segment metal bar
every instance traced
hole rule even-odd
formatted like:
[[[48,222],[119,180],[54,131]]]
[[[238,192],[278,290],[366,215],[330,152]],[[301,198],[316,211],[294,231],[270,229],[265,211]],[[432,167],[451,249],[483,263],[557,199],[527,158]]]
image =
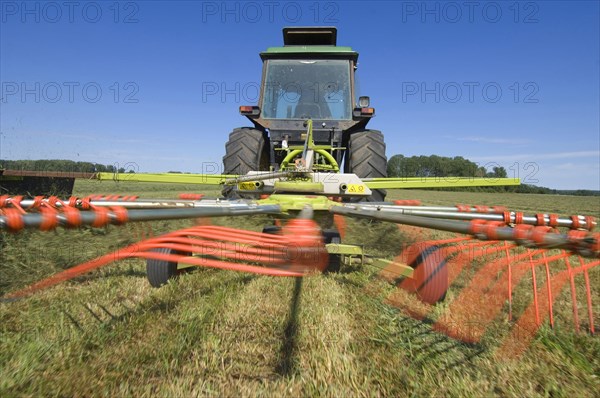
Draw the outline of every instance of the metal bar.
[[[390,202],[366,202],[361,204],[361,206],[386,210],[399,211],[399,209],[435,211],[456,212],[471,213],[486,214],[503,214],[507,209],[503,206],[473,206],[459,205],[459,204],[452,206],[427,206],[417,205],[393,204]],[[486,210],[482,210],[483,207]]]
[[[204,199],[200,200],[160,199],[113,200],[97,199],[89,200],[89,204],[96,207],[113,207],[117,206],[129,209],[186,208],[213,207],[242,208],[246,208],[254,203],[246,200],[218,200]],[[32,199],[23,199],[18,204],[24,209],[29,209],[33,206],[35,201]],[[74,206],[78,208],[84,208],[84,200],[78,199]],[[57,209],[64,206],[60,201],[53,204]],[[7,203],[11,203],[11,199],[7,199]],[[47,203],[47,198],[41,201]],[[70,201],[66,200],[62,202],[68,203]]]
[[[410,215],[397,214],[392,214],[388,212],[368,210],[353,210],[347,207],[337,206],[330,209],[331,213],[362,218],[375,219],[413,226],[435,229],[475,236],[477,238],[488,239],[488,236],[473,233],[471,223],[463,221],[429,218]],[[593,238],[576,241],[571,240],[567,235],[550,233],[543,235],[541,242],[536,244],[531,241],[524,242],[515,238],[514,229],[509,227],[499,227],[494,229],[494,240],[504,240],[513,241],[520,245],[533,246],[550,249],[551,248],[561,248],[576,252],[582,256],[595,258],[600,255],[592,249],[596,239]]]
[[[325,150],[319,149],[315,149],[315,152],[324,157],[332,166],[334,171],[337,172],[339,171],[339,165],[338,165],[336,160],[335,159],[330,153]]]
[[[312,138],[313,128],[313,122],[311,118],[306,121],[306,129],[307,127],[306,135],[306,139],[304,145],[302,157],[306,163],[305,165],[308,170],[312,170],[312,168],[314,157],[314,153],[313,149],[314,143]]]
[[[414,188],[430,188],[453,187],[472,187],[495,186],[511,186],[520,185],[520,179],[512,178],[482,178],[460,177],[411,177],[409,178],[379,178],[363,179],[363,182],[371,189],[391,189]]]
[[[127,221],[145,221],[168,220],[183,219],[203,217],[213,217],[264,214],[277,214],[281,212],[280,206],[276,205],[249,205],[245,208],[229,208],[225,207],[205,208],[158,209],[140,210],[129,210]],[[29,213],[22,215],[23,223],[25,228],[39,228],[42,224],[44,220],[44,216],[40,213]],[[96,213],[92,211],[82,211],[80,214],[80,225],[91,225],[96,221],[97,217]],[[54,216],[58,219],[58,226],[69,226],[66,217],[63,213],[58,213]],[[115,213],[109,211],[108,215],[108,220],[110,224],[117,224],[121,222]],[[0,230],[7,229],[6,216],[0,216]]]
[[[314,215],[314,211],[312,207],[310,206],[304,206],[304,207],[300,212],[297,217],[299,219],[313,219]]]
[[[254,174],[243,176],[239,176],[232,178],[224,180],[224,185],[234,185],[241,182],[259,181],[264,180],[268,180],[277,178],[290,177],[299,173],[295,173],[288,171],[281,171],[279,172],[266,172],[262,174]]]
[[[336,243],[329,243],[325,245],[327,249],[329,254],[351,255],[356,256],[365,254],[361,246],[352,245],[348,244]]]
[[[105,172],[93,173],[71,172],[35,171],[21,170],[3,170],[1,175],[10,176],[53,177],[76,178],[86,178],[91,179],[121,181],[167,183],[175,183],[209,185],[222,185],[225,180],[238,177],[234,175],[204,174],[162,173],[115,173]],[[493,179],[487,178],[453,177],[429,177],[425,178],[415,177],[408,178],[379,178],[365,179],[364,181],[370,189],[417,188],[446,187],[490,186],[520,185],[520,179],[504,178]]]
[[[474,207],[473,212],[460,212],[457,210],[446,210],[453,208],[433,207],[429,207],[380,205],[354,205],[350,204],[345,207],[351,207],[363,210],[381,210],[401,214],[438,218],[462,220],[467,220],[482,219],[488,221],[505,221],[504,213],[477,213]],[[537,216],[531,215],[522,215],[522,224],[538,225],[538,220]],[[573,227],[573,220],[569,218],[557,218],[556,222],[556,226],[561,227]],[[588,228],[585,216],[577,216],[579,219],[579,224],[581,228]],[[550,225],[550,214],[543,214],[544,225]],[[516,212],[510,212],[510,219],[509,223],[515,223],[517,218]],[[592,227],[596,225],[594,221]]]
[[[422,217],[390,213],[383,211],[356,209],[357,210],[341,206],[335,206],[330,209],[330,211],[335,214],[340,214],[346,216],[375,219],[420,227],[440,229],[450,232],[465,234],[470,234],[470,224],[465,222],[439,219],[430,219]]]
[[[157,173],[156,174],[150,173],[96,173],[96,179],[101,180],[126,181],[135,182],[173,183],[208,185],[221,185],[227,179],[237,177],[234,175],[201,174]]]
[[[291,149],[285,157],[281,163],[281,169],[283,169],[287,168],[289,164],[294,158],[302,153],[302,149]]]
[[[194,201],[188,200],[137,200],[133,201],[121,200],[107,200],[100,199],[96,200],[90,200],[89,203],[94,206],[103,207],[110,207],[119,206],[127,208],[173,208],[194,207]],[[24,199],[18,204],[24,209],[28,209],[33,207],[34,203],[34,199]],[[80,208],[84,207],[83,200],[79,199],[75,204],[75,207]],[[65,207],[61,202],[57,202],[53,205],[58,208]],[[48,198],[42,200],[43,203],[48,203]],[[68,203],[68,199],[62,202]],[[8,203],[11,202],[9,198]]]
[[[468,207],[468,211],[461,210],[458,206],[432,206],[410,205],[396,205],[389,202],[370,202],[366,203],[360,203],[361,207],[394,211],[400,211],[405,209],[410,210],[440,211],[451,212],[464,212],[469,213],[469,212],[481,214],[482,212],[478,211],[477,207]],[[495,211],[493,206],[488,206],[488,211],[482,213],[485,214],[500,214],[504,211]],[[355,204],[347,206],[357,206]]]

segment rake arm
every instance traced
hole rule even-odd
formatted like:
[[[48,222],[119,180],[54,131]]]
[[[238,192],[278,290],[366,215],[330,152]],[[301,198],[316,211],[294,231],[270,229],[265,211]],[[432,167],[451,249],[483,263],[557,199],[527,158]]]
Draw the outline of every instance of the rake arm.
[[[563,249],[571,251],[584,257],[595,258],[600,258],[600,234],[589,234],[584,231],[574,230],[566,234],[554,233],[550,227],[519,224],[514,227],[505,226],[504,222],[498,221],[488,222],[482,218],[480,214],[474,214],[471,222],[459,220],[440,218],[460,216],[460,213],[439,213],[432,215],[427,212],[419,216],[415,215],[409,215],[387,208],[382,208],[378,210],[364,206],[338,206],[330,208],[332,213],[352,217],[372,219],[425,228],[429,228],[468,235],[484,240],[497,240],[512,241],[519,245],[549,249]]]

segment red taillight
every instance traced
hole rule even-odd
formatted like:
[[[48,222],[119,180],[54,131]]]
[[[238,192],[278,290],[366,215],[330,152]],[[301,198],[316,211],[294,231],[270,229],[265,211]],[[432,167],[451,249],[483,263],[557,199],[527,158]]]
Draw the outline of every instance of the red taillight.
[[[358,118],[364,117],[367,118],[374,117],[375,111],[375,109],[371,107],[358,107],[353,109],[353,117]]]
[[[260,115],[260,108],[257,106],[240,106],[239,109],[240,114],[245,115],[249,117],[256,117]]]
[[[374,112],[374,108],[361,108],[361,114],[366,115],[372,115]]]

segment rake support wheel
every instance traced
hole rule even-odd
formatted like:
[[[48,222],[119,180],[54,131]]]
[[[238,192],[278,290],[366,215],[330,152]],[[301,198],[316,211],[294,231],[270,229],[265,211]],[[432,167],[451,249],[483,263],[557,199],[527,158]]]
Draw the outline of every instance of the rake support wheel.
[[[337,254],[329,253],[328,267],[324,271],[328,273],[335,272],[339,272],[341,268],[342,262],[341,264],[342,259],[341,255]],[[337,244],[341,244],[341,238],[339,232],[336,230],[332,230],[324,230],[323,233],[325,240],[326,245],[330,243]]]
[[[157,288],[163,286],[171,279],[176,278],[179,274],[177,262],[171,262],[164,260],[152,259],[148,259],[146,263],[147,278],[151,286]],[[159,248],[151,250],[152,252],[171,255],[176,255],[181,253],[169,248]]]
[[[445,258],[442,251],[436,246],[427,246],[417,254],[416,258],[412,261],[410,265],[414,270],[413,278],[411,280],[413,285],[411,290],[415,291],[418,297],[423,301],[430,304],[434,304],[444,300],[449,286],[448,277],[448,270]]]

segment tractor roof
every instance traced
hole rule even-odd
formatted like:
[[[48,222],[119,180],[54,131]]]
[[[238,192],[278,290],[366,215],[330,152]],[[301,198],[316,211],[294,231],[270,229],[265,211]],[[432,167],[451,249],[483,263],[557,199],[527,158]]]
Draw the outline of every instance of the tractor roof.
[[[337,28],[333,27],[285,27],[283,30],[284,44],[285,46],[300,45],[324,45],[335,46],[337,38]]]
[[[277,59],[296,58],[319,58],[326,57],[350,59],[356,61],[359,55],[349,47],[336,45],[337,37],[337,28],[333,27],[287,27],[283,29],[284,47],[270,47],[264,52],[260,53],[262,60],[277,58]]]

